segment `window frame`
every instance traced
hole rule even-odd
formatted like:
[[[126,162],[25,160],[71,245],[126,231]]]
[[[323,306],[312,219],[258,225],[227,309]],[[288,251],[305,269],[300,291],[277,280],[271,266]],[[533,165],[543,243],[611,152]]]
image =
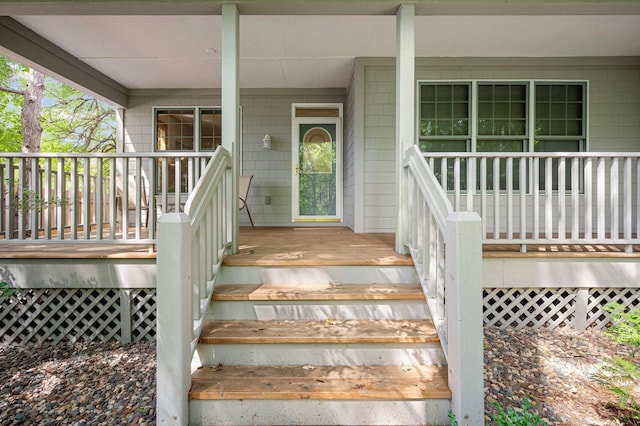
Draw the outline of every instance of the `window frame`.
[[[202,106],[184,105],[182,106],[152,106],[153,146],[153,152],[167,152],[171,153],[188,152],[209,152],[213,153],[216,149],[202,149],[202,140],[201,117],[202,111],[212,110],[217,111],[222,115],[222,106]],[[158,125],[157,116],[158,112],[163,110],[165,111],[176,110],[193,110],[193,131],[194,149],[158,149]]]
[[[469,153],[492,152],[512,152],[516,154],[524,153],[559,152],[588,152],[588,129],[589,117],[588,102],[589,80],[530,79],[469,79],[447,80],[429,80],[419,79],[416,84],[416,141],[420,147],[427,141],[446,143],[447,140],[460,141],[465,138],[453,135],[441,136],[421,136],[423,107],[422,89],[424,85],[466,85],[470,87],[469,96],[469,123],[466,144],[466,151],[430,151],[435,152],[454,152]],[[480,103],[479,88],[483,85],[519,85],[525,85],[525,124],[524,135],[480,135],[479,122]],[[536,91],[538,85],[553,85],[564,86],[573,85],[582,87],[581,135],[572,136],[542,135],[536,134],[537,118],[536,114],[538,102]],[[478,143],[483,141],[494,142],[504,141],[513,142],[522,142],[522,150],[514,151],[478,151]],[[557,142],[568,141],[577,143],[579,151],[535,151],[535,145],[538,140],[542,141]],[[527,193],[532,191],[531,172],[528,173]],[[580,176],[579,191],[583,192],[583,176]],[[557,181],[554,177],[553,192],[557,191]],[[492,98],[490,102],[496,104],[496,99]],[[493,114],[491,120],[495,121],[497,117]],[[519,192],[521,188],[516,188],[513,192]],[[501,186],[500,191],[505,192]]]
[[[469,85],[471,89],[469,93],[469,128],[466,153],[476,153],[478,140],[502,139],[509,140],[521,140],[510,136],[500,136],[478,135],[478,115],[479,109],[478,86],[484,84],[526,84],[527,96],[525,113],[526,125],[526,136],[523,140],[523,150],[513,152],[528,153],[540,152],[535,150],[535,141],[539,138],[546,140],[556,141],[560,140],[579,141],[579,152],[588,152],[589,144],[589,80],[555,79],[450,79],[445,80],[417,79],[416,84],[416,90],[415,133],[417,142],[428,140],[434,141],[439,140],[461,140],[466,138],[455,136],[421,136],[421,108],[422,104],[421,89],[423,85]],[[535,90],[537,84],[564,85],[579,85],[583,87],[582,111],[582,133],[581,137],[536,135],[536,99]]]

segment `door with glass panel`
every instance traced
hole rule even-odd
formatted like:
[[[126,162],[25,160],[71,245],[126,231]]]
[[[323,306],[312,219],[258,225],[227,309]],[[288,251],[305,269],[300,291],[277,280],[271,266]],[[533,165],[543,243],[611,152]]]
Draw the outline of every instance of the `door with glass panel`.
[[[293,117],[293,144],[292,213],[294,222],[320,222],[341,221],[342,209],[342,164],[341,158],[342,146],[342,132],[341,119],[337,117]]]

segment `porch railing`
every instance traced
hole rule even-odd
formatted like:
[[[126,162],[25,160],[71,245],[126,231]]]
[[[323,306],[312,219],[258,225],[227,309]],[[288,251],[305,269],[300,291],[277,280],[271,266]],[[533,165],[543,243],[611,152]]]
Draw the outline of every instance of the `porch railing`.
[[[231,197],[232,173],[232,164],[228,151],[219,147],[186,202],[184,213],[169,213],[161,216],[158,223],[157,266],[157,424],[188,424],[188,393],[191,383],[191,363],[219,268],[232,240],[231,218],[233,210],[237,208]]]
[[[409,216],[403,218],[404,224],[400,227],[404,241],[410,252],[447,360],[449,371],[449,386],[452,392],[452,410],[463,424],[484,424],[482,300],[482,285],[480,277],[482,251],[481,246],[481,219],[475,212],[455,212],[450,202],[418,148],[414,146],[405,153],[402,181],[408,185],[401,198],[401,210]]]
[[[182,209],[187,198],[194,188],[212,153],[100,153],[82,154],[76,153],[56,154],[42,153],[38,154],[0,153],[0,241],[4,243],[11,242],[94,242],[155,243],[157,218],[161,213]]]
[[[441,187],[446,192],[456,211],[476,211],[483,219],[483,243],[516,243],[526,249],[526,244],[564,243],[569,244],[612,244],[625,245],[627,250],[631,250],[631,245],[640,243],[638,231],[640,227],[640,153],[596,153],[427,153],[423,154],[434,171]]]

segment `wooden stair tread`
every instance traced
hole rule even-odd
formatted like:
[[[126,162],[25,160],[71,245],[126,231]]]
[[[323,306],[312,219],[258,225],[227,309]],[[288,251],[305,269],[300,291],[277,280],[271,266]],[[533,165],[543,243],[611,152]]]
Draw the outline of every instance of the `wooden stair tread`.
[[[291,284],[260,284],[254,285],[240,284],[232,285],[217,285],[214,291],[212,300],[225,301],[256,301],[279,300],[414,300],[424,300],[424,294],[419,284]]]
[[[451,395],[447,382],[447,368],[428,365],[396,366],[262,366],[224,366],[220,365],[200,368],[192,375],[192,385],[189,395],[191,399],[231,400],[236,399],[324,399],[363,400],[450,399]]]
[[[207,344],[230,344],[234,343],[251,344],[282,343],[426,343],[439,341],[437,333],[431,320],[391,320],[373,321],[369,320],[321,321],[277,320],[265,321],[240,320],[242,321],[205,321],[199,342]]]

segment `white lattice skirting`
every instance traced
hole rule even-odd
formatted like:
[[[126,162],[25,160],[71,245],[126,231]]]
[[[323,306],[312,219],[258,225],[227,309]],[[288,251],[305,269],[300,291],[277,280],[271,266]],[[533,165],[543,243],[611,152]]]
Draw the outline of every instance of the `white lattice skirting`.
[[[11,297],[0,298],[0,343],[5,344],[13,342],[34,343],[69,341],[73,342],[82,341],[87,342],[116,340],[122,343],[137,342],[144,340],[156,340],[156,289],[26,289]],[[587,327],[604,328],[610,321],[610,316],[604,307],[611,302],[618,302],[630,308],[640,308],[640,288],[600,288],[596,289],[574,288],[527,288],[523,289],[485,289],[483,295],[485,325],[501,328],[555,328],[559,326],[570,326],[580,330]]]
[[[640,288],[552,288],[496,289],[484,289],[483,295],[484,313],[484,324],[502,329],[509,328],[521,329],[526,328],[546,328],[551,329],[561,326],[570,326],[580,330],[590,327],[601,329],[611,322],[611,317],[604,307],[611,302],[618,302],[629,308],[640,308]]]
[[[13,342],[36,343],[69,341],[73,342],[82,341],[87,342],[116,340],[122,343],[137,342],[144,340],[154,340],[156,336],[156,289],[25,289],[10,297],[0,298],[0,342],[4,344]]]

